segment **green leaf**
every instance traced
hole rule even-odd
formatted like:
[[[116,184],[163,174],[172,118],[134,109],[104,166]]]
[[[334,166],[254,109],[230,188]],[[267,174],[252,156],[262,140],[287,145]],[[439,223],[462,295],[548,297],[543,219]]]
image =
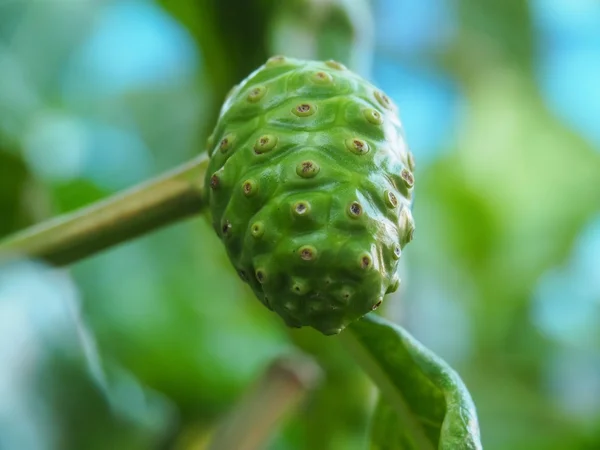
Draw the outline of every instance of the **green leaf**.
[[[405,430],[405,424],[401,422],[400,417],[390,403],[384,399],[384,397],[380,395],[372,420],[371,437],[370,450],[414,449],[416,446],[414,442]]]
[[[370,409],[365,407],[372,395],[372,384],[348,353],[339,339],[328,339],[316,330],[305,327],[299,329],[289,328],[288,332],[294,343],[301,351],[314,357],[324,372],[322,383],[307,399],[303,408],[286,428],[294,426],[297,431],[295,436],[296,448],[315,450],[343,449],[348,450],[364,450],[366,436],[370,420]]]
[[[349,331],[341,334],[357,361],[380,389],[383,400],[376,410],[371,449],[376,450],[434,450],[471,450],[481,449],[478,422],[474,405],[464,384],[456,372],[399,326],[371,313],[349,327]]]

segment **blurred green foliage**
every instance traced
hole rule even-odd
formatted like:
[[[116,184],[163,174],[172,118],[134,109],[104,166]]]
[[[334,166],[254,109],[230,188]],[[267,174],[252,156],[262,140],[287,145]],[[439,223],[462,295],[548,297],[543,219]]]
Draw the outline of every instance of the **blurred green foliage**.
[[[387,312],[457,369],[474,397],[486,450],[592,450],[600,447],[600,337],[572,342],[541,327],[536,318],[540,280],[570,261],[581,232],[600,213],[600,152],[584,137],[572,130],[545,101],[536,70],[536,28],[527,2],[460,0],[449,4],[456,19],[456,33],[429,51],[402,52],[404,42],[375,43],[381,17],[373,12],[392,7],[390,2],[229,0],[39,2],[25,0],[0,4],[0,235],[100,199],[172,167],[202,151],[226,92],[274,52],[299,57],[337,58],[364,74],[383,77],[379,60],[433,67],[455,80],[462,97],[454,131],[423,164],[417,147],[415,239],[404,254],[403,288]],[[309,330],[289,330],[255,300],[230,267],[222,247],[205,218],[196,218],[122,246],[74,266],[59,283],[33,289],[34,279],[11,275],[11,291],[0,281],[0,449],[201,449],[215,424],[273,357],[296,347],[314,355],[326,370],[325,383],[286,424],[270,445],[272,449],[365,449],[373,400],[373,388],[334,338],[324,338]],[[67,282],[82,313],[74,319],[59,297]],[[419,100],[395,99],[403,114]],[[137,57],[141,62],[133,79],[126,70]],[[600,298],[595,297],[590,316],[598,317]],[[390,85],[406,80],[392,71]],[[566,291],[563,301],[568,305],[577,292]],[[407,16],[397,27],[409,27],[413,17]],[[49,339],[41,328],[57,331]],[[451,118],[437,117],[439,125]]]

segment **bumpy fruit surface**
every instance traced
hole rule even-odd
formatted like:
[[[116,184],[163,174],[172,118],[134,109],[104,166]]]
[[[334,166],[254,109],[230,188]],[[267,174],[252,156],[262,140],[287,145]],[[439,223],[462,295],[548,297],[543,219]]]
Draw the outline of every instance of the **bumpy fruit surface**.
[[[412,238],[414,225],[410,209],[413,185],[413,160],[406,147],[395,106],[384,93],[336,61],[322,62],[273,57],[232,90],[222,108],[218,123],[207,145],[211,158],[206,181],[214,227],[226,247],[229,256],[241,278],[250,285],[262,303],[282,317],[292,327],[311,326],[325,334],[338,334],[346,325],[379,306],[386,294],[396,290],[399,283],[397,268],[402,249]]]

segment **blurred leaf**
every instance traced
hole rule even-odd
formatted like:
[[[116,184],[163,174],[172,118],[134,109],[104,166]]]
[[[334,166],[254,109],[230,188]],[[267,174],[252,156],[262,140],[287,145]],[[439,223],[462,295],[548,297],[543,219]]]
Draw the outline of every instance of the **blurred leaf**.
[[[464,78],[468,78],[474,81],[478,75],[478,70],[485,68],[493,69],[500,64],[508,64],[518,70],[525,72],[531,72],[533,67],[534,41],[533,28],[530,18],[530,8],[527,2],[519,0],[506,0],[501,2],[490,0],[481,1],[475,0],[459,0],[458,9],[461,19],[460,36],[452,56],[459,62],[458,70]]]
[[[13,36],[28,8],[27,2],[3,2],[0,6],[2,13],[2,20],[0,22],[0,40],[5,41],[9,41]]]
[[[80,178],[76,178],[63,183],[57,184],[53,186],[53,190],[54,208],[57,214],[67,213],[101,200],[107,197],[107,192],[99,188],[91,182],[85,179]]]
[[[44,365],[33,391],[54,414],[52,426],[57,434],[58,446],[49,448],[60,448],[64,450],[75,450],[80,449],[97,450],[109,448],[117,450],[137,450],[157,448],[167,439],[175,418],[169,404],[158,394],[131,380],[128,385],[116,385],[112,397],[130,410],[129,416],[115,413],[114,406],[87,371],[79,362],[66,359],[58,355],[54,355]]]
[[[374,24],[369,5],[365,0],[336,0],[324,2],[317,0],[294,0],[285,2],[276,12],[271,24],[270,47],[274,53],[300,58],[325,60],[330,59],[338,60],[364,76],[368,76],[371,65],[372,54],[374,46],[373,33]]]
[[[164,394],[178,405],[183,421],[211,420],[235,400],[258,371],[275,356],[289,347],[281,325],[273,319],[272,314],[250,295],[249,290],[230,267],[223,247],[209,224],[198,218],[162,230],[82,262],[72,269],[86,300],[84,307],[103,353],[110,354],[118,363],[131,372],[143,383]]]
[[[21,207],[21,199],[20,194],[25,185],[27,177],[27,170],[21,159],[10,153],[0,152],[0,236],[7,234],[22,226]]]
[[[372,419],[371,442],[370,450],[377,450],[413,448],[414,444],[404,432],[403,428],[399,426],[399,417],[394,409],[384,398],[380,396]]]
[[[424,347],[403,329],[378,316],[371,314],[351,325],[350,331],[342,334],[359,363],[380,388],[386,405],[378,407],[376,418],[383,421],[374,427],[372,449],[427,449],[458,450],[482,449],[475,408],[469,394],[459,376],[442,360]],[[390,404],[395,410],[395,415],[389,411]]]
[[[161,5],[185,26],[196,41],[201,52],[207,76],[213,92],[212,105],[215,117],[227,92],[266,60],[269,56],[266,44],[266,35],[271,14],[274,10],[272,0],[202,0],[197,2],[185,1],[170,1],[162,0]],[[211,128],[215,122],[207,120],[207,126]]]
[[[418,269],[430,277],[441,279],[446,274],[462,271],[473,287],[472,293],[465,290],[460,294],[472,312],[476,338],[473,342],[474,352],[489,361],[505,353],[525,352],[535,330],[529,326],[529,302],[541,275],[566,258],[581,228],[598,212],[600,158],[597,152],[549,114],[544,104],[530,84],[513,72],[500,74],[481,71],[479,83],[468,83],[471,114],[464,124],[463,134],[455,152],[440,159],[425,170],[420,177],[420,200],[415,209],[415,220],[419,225],[419,239],[415,241]],[[523,356],[520,361],[529,373],[545,355],[537,351]]]
[[[123,369],[111,363],[105,364],[97,350],[93,334],[80,314],[77,290],[68,272],[25,260],[0,265],[0,398],[0,448],[88,449],[105,448],[134,450],[152,448],[154,442],[165,439],[176,418],[172,405],[161,395],[148,389]]]
[[[355,450],[364,449],[369,419],[369,408],[365,407],[369,402],[372,391],[372,385],[344,348],[340,340],[325,337],[313,329],[304,328],[287,330],[294,344],[304,352],[313,356],[325,372],[325,376],[322,385],[313,392],[307,400],[305,409],[295,417],[293,422],[287,425],[285,431],[289,442],[301,443],[300,448],[315,450],[325,450],[334,449]]]

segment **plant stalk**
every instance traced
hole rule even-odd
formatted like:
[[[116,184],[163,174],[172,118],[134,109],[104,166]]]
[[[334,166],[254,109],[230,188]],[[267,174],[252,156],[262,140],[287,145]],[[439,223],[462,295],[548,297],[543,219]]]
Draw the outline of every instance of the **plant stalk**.
[[[306,393],[315,388],[321,378],[321,369],[310,357],[303,355],[296,355],[285,357],[281,357],[273,362],[255,386],[246,395],[217,429],[208,450],[258,450],[266,448],[266,444],[280,420],[298,405]]]
[[[0,242],[0,259],[15,257],[25,257],[42,260],[57,266],[70,264],[103,250],[192,215],[200,213],[206,205],[204,183],[208,162],[207,155],[203,155],[172,171],[115,196],[20,232]]]

